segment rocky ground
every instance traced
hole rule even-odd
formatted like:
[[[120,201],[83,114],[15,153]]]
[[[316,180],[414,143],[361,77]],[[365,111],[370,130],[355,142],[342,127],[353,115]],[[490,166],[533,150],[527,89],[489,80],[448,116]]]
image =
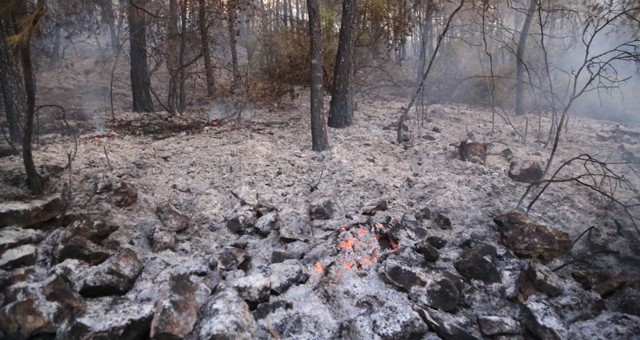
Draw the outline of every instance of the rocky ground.
[[[454,105],[430,106],[425,117],[409,119],[399,144],[396,124],[403,101],[395,98],[360,98],[354,126],[344,129],[329,129],[330,152],[311,152],[307,95],[280,106],[247,109],[240,124],[219,121],[221,105],[201,105],[182,117],[116,112],[118,122],[83,131],[77,139],[62,129],[43,135],[35,149],[36,162],[47,178],[51,194],[37,201],[26,198],[21,159],[17,156],[0,157],[0,226],[0,329],[5,338],[151,338],[439,339],[493,338],[594,339],[632,338],[640,333],[640,241],[632,220],[613,200],[630,205],[638,201],[637,163],[640,152],[640,127],[576,118],[570,121],[551,173],[568,159],[585,153],[608,164],[597,164],[584,157],[566,166],[557,178],[605,174],[549,185],[526,216],[522,213],[540,187],[534,189],[519,209],[515,209],[530,183],[538,179],[550,151],[544,144],[550,119],[533,115],[496,120],[493,132],[490,111]],[[110,113],[101,113],[92,121],[108,121]],[[70,122],[85,127],[87,122]]]

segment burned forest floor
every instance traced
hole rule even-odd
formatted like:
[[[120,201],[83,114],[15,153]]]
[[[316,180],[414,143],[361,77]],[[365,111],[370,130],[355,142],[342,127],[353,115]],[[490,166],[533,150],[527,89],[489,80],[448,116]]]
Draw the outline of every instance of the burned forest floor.
[[[179,116],[123,112],[95,111],[91,120],[68,116],[69,128],[56,119],[57,129],[42,129],[35,150],[35,161],[47,181],[49,195],[35,203],[27,194],[20,156],[0,157],[0,217],[5,225],[0,230],[0,326],[5,338],[53,337],[62,338],[126,338],[395,339],[538,338],[605,339],[632,338],[640,333],[640,233],[619,203],[631,205],[638,201],[640,148],[640,127],[572,117],[563,136],[550,175],[568,159],[585,154],[604,163],[589,162],[587,155],[566,166],[557,178],[583,178],[549,185],[526,215],[521,214],[542,186],[534,187],[517,211],[516,207],[530,184],[512,179],[515,165],[539,163],[543,169],[550,152],[547,135],[551,121],[549,116],[494,117],[488,109],[451,104],[431,105],[423,117],[411,117],[403,134],[405,142],[397,143],[397,123],[404,100],[396,97],[360,97],[353,126],[343,129],[328,129],[331,150],[320,153],[311,151],[309,96],[302,89],[298,98],[275,105],[249,108],[240,122],[217,120],[222,106],[203,102]],[[461,160],[460,142],[473,140],[485,148],[486,158],[478,163]]]

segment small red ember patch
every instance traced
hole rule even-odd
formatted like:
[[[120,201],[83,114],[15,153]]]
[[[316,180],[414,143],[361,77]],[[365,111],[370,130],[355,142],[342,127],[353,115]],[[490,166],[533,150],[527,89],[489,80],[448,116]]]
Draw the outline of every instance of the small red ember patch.
[[[314,270],[319,273],[323,273],[324,270],[320,262],[316,262],[314,266]]]
[[[397,240],[390,234],[388,227],[378,223],[377,225],[359,224],[341,228],[338,238],[338,245],[340,253],[340,262],[345,269],[350,270],[355,268],[361,270],[375,264],[381,252],[387,250],[396,251],[398,248]]]
[[[375,236],[380,246],[384,250],[390,249],[394,251],[398,251],[398,242],[396,238],[390,233],[390,228],[386,227],[380,223],[375,223]]]
[[[355,242],[355,239],[351,237],[345,241],[341,242],[339,245],[340,248],[351,249],[352,249]]]

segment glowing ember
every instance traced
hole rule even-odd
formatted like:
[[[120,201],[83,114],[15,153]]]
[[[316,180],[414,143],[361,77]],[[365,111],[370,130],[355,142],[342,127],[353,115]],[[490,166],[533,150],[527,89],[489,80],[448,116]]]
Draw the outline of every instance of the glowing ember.
[[[340,248],[344,248],[349,249],[353,248],[354,242],[355,244],[355,239],[352,237],[342,242],[339,245]]]
[[[314,266],[314,270],[319,273],[323,273],[324,270],[320,262],[316,262]]]
[[[94,142],[99,142],[100,141],[100,137],[99,136],[95,136],[94,140],[96,141]]]
[[[360,262],[363,265],[369,265],[373,264],[373,261],[370,259],[366,257],[365,257],[361,259]]]
[[[386,224],[376,223],[375,225],[363,224],[359,224],[342,227],[339,232],[338,246],[340,253],[340,266],[338,270],[338,276],[343,271],[347,271],[356,269],[360,271],[365,270],[375,265],[380,253],[384,251],[396,251],[398,248],[398,242],[390,232],[390,228]]]
[[[377,231],[375,233],[375,237],[379,244],[382,249],[389,249],[394,251],[398,251],[398,241],[386,228],[382,227]]]

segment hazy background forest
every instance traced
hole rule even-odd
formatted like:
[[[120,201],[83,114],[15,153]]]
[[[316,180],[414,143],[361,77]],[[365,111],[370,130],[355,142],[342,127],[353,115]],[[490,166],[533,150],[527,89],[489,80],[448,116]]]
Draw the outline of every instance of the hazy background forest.
[[[116,110],[130,108],[135,112],[164,112],[177,117],[191,107],[206,115],[209,121],[252,118],[254,106],[277,105],[287,96],[293,99],[309,85],[311,90],[313,150],[322,151],[329,147],[324,126],[323,90],[332,97],[327,122],[330,127],[350,126],[358,100],[381,97],[381,93],[412,96],[399,121],[401,126],[413,107],[423,122],[429,104],[454,103],[491,107],[493,130],[497,116],[509,123],[509,115],[535,114],[538,118],[536,139],[542,138],[542,116],[551,117],[552,123],[546,135],[553,148],[544,174],[548,172],[562,132],[558,127],[568,124],[570,114],[626,122],[637,122],[638,56],[638,1],[417,1],[278,1],[68,1],[49,3],[43,0],[35,2],[4,2],[2,17],[3,71],[0,75],[7,140],[16,152],[15,144],[21,144],[29,186],[33,192],[43,192],[31,155],[34,114],[38,120],[47,111],[65,115],[66,110],[91,122],[98,133],[104,129],[106,121],[117,122]]]
[[[32,57],[36,72],[39,105],[58,104],[71,111],[81,110],[88,120],[102,118],[92,113],[132,107],[130,68],[139,70],[149,82],[148,94],[142,89],[147,106],[135,109],[181,114],[189,106],[222,101],[235,95],[251,105],[275,104],[309,86],[309,41],[306,4],[304,0],[270,1],[113,1],[59,1],[47,3],[46,13],[32,41]],[[590,93],[574,103],[570,113],[620,121],[637,121],[638,89],[637,39],[638,35],[637,1],[492,1],[468,1],[452,21],[420,97],[421,104],[454,102],[493,107],[502,115],[512,114],[516,105],[516,87],[522,94],[522,103],[516,111],[548,115],[561,112],[571,96],[572,77],[584,66],[577,83],[584,84],[594,72],[599,77],[589,88]],[[407,1],[358,0],[354,25],[353,94],[374,97],[384,90],[407,96],[417,86],[450,13],[459,3],[450,1]],[[324,89],[331,94],[333,67],[338,43],[342,2],[323,0],[320,4],[322,31]],[[23,21],[35,4],[27,2],[20,6],[5,0],[3,12],[3,51],[12,51],[5,39],[20,32]],[[131,13],[140,16],[144,39],[140,43],[148,60],[136,60],[136,55],[130,55],[129,41],[132,36]],[[11,88],[10,68],[19,60],[15,58],[3,71],[3,112],[13,102]],[[17,127],[9,118],[3,126],[15,138]]]

